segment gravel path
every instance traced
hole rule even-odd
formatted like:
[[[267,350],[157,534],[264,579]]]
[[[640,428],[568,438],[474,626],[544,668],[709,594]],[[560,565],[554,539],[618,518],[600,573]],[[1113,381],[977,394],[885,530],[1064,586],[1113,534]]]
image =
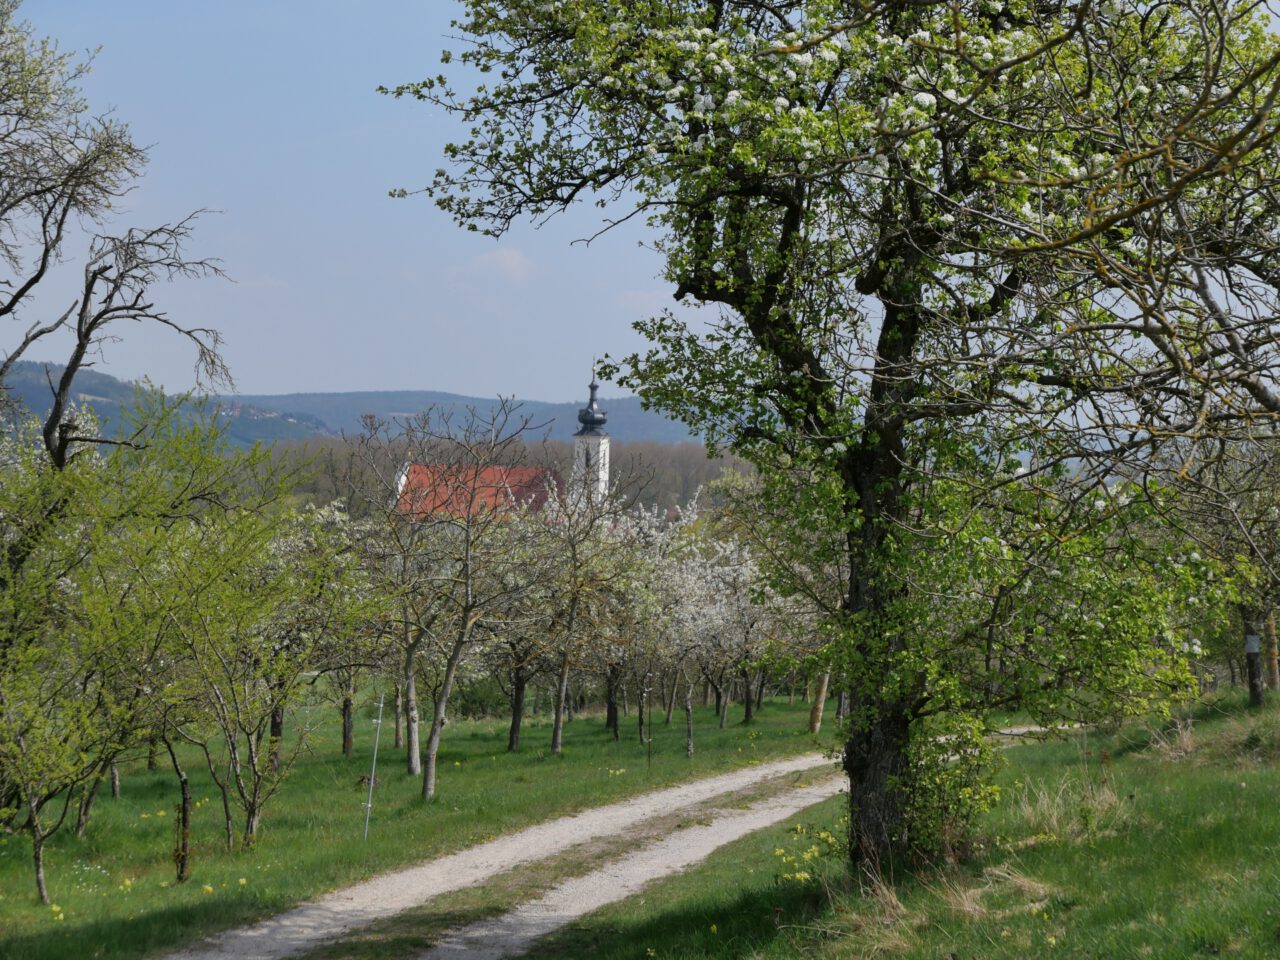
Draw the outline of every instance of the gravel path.
[[[719,847],[776,823],[839,792],[847,781],[842,777],[833,777],[814,785],[785,792],[755,804],[746,811],[726,811],[709,824],[679,830],[589,874],[563,882],[538,900],[525,903],[503,916],[462,927],[422,956],[421,960],[500,960],[525,954],[534,941],[603,906],[632,896],[653,880],[669,876],[706,858]]]
[[[251,926],[229,931],[189,948],[167,955],[167,960],[281,960],[333,940],[348,931],[417,906],[437,896],[482,882],[513,867],[554,856],[582,842],[621,833],[639,823],[781,775],[832,765],[821,754],[807,754],[799,757],[765,763],[646,794],[626,801],[545,822],[441,858],[381,876],[328,895]],[[789,804],[811,796],[804,806],[835,791],[833,785],[789,791],[783,799]],[[693,835],[715,830],[720,821],[708,827],[681,830],[678,837],[682,849]],[[774,815],[759,805],[744,813],[725,818],[736,825],[744,817]],[[708,853],[733,836],[709,846]],[[783,819],[800,806],[775,818]],[[562,886],[543,900],[558,895]]]

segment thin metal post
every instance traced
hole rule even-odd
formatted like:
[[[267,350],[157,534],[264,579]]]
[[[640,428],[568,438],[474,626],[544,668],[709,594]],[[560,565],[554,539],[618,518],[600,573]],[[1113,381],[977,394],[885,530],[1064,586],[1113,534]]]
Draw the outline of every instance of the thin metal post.
[[[385,691],[380,696],[377,720],[374,721],[375,727],[375,735],[371,773],[369,779],[369,790],[366,805],[366,815],[364,827],[364,840],[367,841],[372,807],[373,792],[376,781],[376,768],[378,748],[385,695]]]
[[[652,717],[650,673],[646,671],[646,686],[645,690],[646,702],[646,712],[648,728],[646,740],[647,740],[647,768],[651,770],[652,764],[652,745],[653,741],[652,732]]]

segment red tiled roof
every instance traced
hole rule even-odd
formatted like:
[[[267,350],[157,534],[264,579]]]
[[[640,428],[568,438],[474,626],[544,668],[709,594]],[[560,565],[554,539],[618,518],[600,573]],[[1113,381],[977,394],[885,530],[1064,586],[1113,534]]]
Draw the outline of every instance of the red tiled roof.
[[[440,515],[465,517],[492,510],[505,511],[516,505],[527,506],[534,510],[541,509],[548,497],[548,484],[558,484],[555,474],[547,468],[537,467],[503,466],[473,467],[454,465],[410,463],[406,465],[397,495],[397,510],[417,520]]]

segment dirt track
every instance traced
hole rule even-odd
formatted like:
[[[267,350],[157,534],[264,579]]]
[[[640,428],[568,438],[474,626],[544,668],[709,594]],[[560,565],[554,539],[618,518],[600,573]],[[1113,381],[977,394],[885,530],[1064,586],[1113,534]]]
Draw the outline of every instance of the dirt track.
[[[593,839],[623,834],[638,824],[723,795],[732,794],[781,775],[830,766],[833,762],[816,753],[800,757],[759,764],[552,820],[422,864],[383,875],[304,904],[249,927],[228,931],[211,939],[167,955],[166,960],[281,960],[340,938],[346,932],[422,904],[436,896],[477,884],[519,865],[541,860]],[[666,874],[701,859],[724,843],[787,816],[835,792],[836,780],[790,792],[746,810],[727,813],[707,826],[680,831],[679,848],[706,851],[692,859],[677,851],[663,851],[664,863],[675,863]],[[561,885],[537,903],[564,915],[573,896],[588,904],[590,891],[571,886],[587,882],[584,877]],[[633,861],[634,878],[608,879],[608,884],[643,883],[660,876],[642,855],[665,840],[612,863],[605,871]],[[523,907],[501,919],[531,931],[537,925]],[[511,953],[471,953],[458,948],[431,956],[468,957],[507,956]]]

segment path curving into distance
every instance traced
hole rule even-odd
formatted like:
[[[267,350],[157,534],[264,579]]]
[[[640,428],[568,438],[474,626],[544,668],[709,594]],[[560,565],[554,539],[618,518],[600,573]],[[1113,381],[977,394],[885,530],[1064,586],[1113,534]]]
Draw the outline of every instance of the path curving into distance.
[[[421,960],[499,960],[523,955],[538,939],[564,927],[596,909],[634,895],[648,883],[672,875],[699,862],[724,845],[779,822],[840,792],[847,781],[842,776],[827,778],[820,783],[788,791],[759,802],[744,811],[720,811],[709,824],[681,829],[583,876],[567,879],[540,898],[523,904],[495,919],[476,922],[451,932],[440,943],[421,956]]]
[[[437,896],[477,884],[520,865],[545,859],[586,841],[620,834],[639,824],[779,776],[835,765],[819,753],[760,764],[641,795],[632,799],[548,821],[412,867],[394,871],[303,904],[248,927],[234,929],[164,956],[166,960],[282,960],[335,940],[347,932],[420,905]],[[841,781],[833,779],[817,787],[797,789],[744,811],[729,813],[705,827],[680,830],[678,840],[682,848],[723,821],[734,824],[726,830],[743,829],[739,836],[777,821],[836,792]],[[584,877],[559,886],[536,903],[548,902],[548,910],[561,909],[553,899],[571,884],[586,882]],[[440,956],[465,957],[507,956],[512,954],[456,953]],[[647,847],[614,863],[633,861],[651,848]],[[806,801],[771,820],[767,819],[789,804]],[[754,817],[765,817],[757,827],[743,827]],[[699,860],[734,836],[711,845]],[[664,853],[668,864],[684,854]],[[587,891],[569,894],[587,900]],[[520,914],[519,909],[495,922]],[[665,872],[674,872],[693,859]],[[701,843],[711,843],[711,832]]]

